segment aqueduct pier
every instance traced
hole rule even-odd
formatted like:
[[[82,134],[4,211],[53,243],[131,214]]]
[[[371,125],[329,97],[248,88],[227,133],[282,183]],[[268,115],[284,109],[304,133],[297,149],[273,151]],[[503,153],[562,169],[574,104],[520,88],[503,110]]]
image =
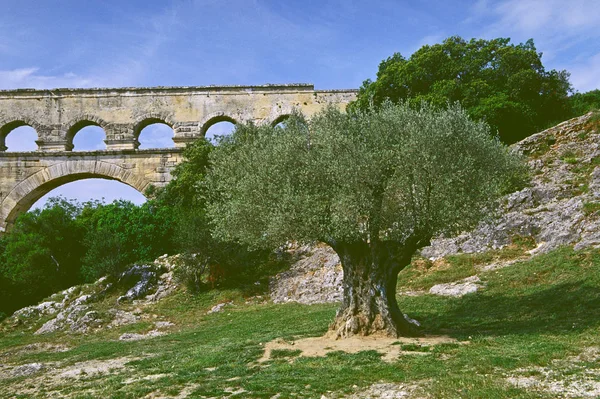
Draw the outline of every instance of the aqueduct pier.
[[[26,211],[40,198],[51,190],[65,183],[86,178],[103,178],[121,181],[143,193],[150,185],[163,186],[170,180],[172,168],[180,162],[183,146],[202,136],[213,124],[224,121],[236,123],[276,124],[282,121],[296,108],[309,117],[328,105],[343,108],[356,97],[356,90],[343,90],[321,91],[308,84],[285,85],[181,87],[91,89],[18,90],[0,91],[0,231],[8,230],[20,212]],[[143,128],[154,123],[163,123],[173,128],[175,148],[139,150],[138,138]],[[73,151],[73,138],[83,128],[90,125],[102,127],[106,135],[106,150],[79,152]],[[31,126],[37,133],[38,151],[24,152],[6,152],[5,139],[10,132],[20,126]]]

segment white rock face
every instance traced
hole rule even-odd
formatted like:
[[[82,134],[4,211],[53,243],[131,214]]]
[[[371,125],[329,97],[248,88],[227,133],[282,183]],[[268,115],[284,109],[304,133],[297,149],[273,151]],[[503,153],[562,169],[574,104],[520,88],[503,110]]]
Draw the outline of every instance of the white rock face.
[[[343,273],[338,255],[328,246],[322,243],[314,246],[306,246],[290,251],[299,258],[289,269],[273,277],[270,282],[270,295],[273,303],[297,302],[305,304],[336,302],[342,301],[343,289],[342,285]]]
[[[586,204],[600,203],[600,166],[596,166],[600,157],[600,133],[587,127],[591,113],[562,123],[550,129],[533,135],[514,145],[514,149],[526,155],[533,175],[531,186],[505,197],[500,207],[498,216],[492,222],[482,223],[475,231],[452,238],[439,238],[432,241],[432,246],[422,249],[421,254],[427,258],[436,259],[450,254],[483,252],[492,249],[500,248],[510,243],[514,236],[526,236],[533,237],[538,245],[535,253],[544,253],[565,245],[574,245],[576,249],[600,245],[600,225],[598,212],[590,212],[585,209]]]

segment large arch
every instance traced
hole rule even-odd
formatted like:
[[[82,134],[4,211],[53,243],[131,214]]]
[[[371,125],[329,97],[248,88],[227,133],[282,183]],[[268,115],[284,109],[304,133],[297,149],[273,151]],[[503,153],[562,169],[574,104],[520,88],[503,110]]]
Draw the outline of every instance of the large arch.
[[[70,151],[74,148],[73,141],[76,134],[82,129],[88,126],[97,126],[103,129],[106,134],[109,123],[94,115],[88,114],[81,114],[76,117],[71,119],[69,122],[65,124],[66,136],[66,150]]]
[[[118,165],[97,160],[68,160],[53,165],[35,173],[19,183],[10,191],[0,205],[0,220],[4,222],[0,230],[10,230],[18,215],[29,210],[32,205],[44,195],[53,189],[69,182],[89,178],[101,178],[120,181],[132,187],[143,194],[152,182]]]

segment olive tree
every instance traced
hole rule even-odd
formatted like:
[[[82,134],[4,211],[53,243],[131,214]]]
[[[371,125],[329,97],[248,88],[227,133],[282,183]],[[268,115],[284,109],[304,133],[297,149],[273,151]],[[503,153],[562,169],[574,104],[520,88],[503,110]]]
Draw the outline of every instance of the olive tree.
[[[400,311],[395,296],[398,273],[409,264],[413,255],[436,235],[457,233],[473,227],[490,212],[496,199],[509,188],[514,177],[523,170],[521,161],[496,139],[490,136],[487,125],[471,121],[458,104],[439,111],[424,105],[419,109],[388,103],[376,110],[346,114],[333,108],[326,109],[307,122],[297,115],[288,120],[285,127],[241,125],[211,153],[212,166],[207,176],[209,197],[208,212],[218,238],[263,247],[274,247],[289,241],[307,242],[322,241],[331,246],[339,256],[343,269],[343,302],[330,328],[332,334],[339,338],[377,333],[395,336],[411,334],[412,326]]]

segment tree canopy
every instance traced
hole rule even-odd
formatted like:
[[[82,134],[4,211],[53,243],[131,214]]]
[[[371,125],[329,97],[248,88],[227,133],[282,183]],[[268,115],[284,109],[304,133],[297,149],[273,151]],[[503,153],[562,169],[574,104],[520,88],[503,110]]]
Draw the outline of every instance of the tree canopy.
[[[331,108],[316,115],[308,122],[298,115],[291,117],[284,128],[264,126],[242,125],[210,155],[212,165],[207,177],[209,200],[207,212],[214,227],[214,234],[222,240],[272,248],[290,241],[311,242],[317,240],[328,243],[340,256],[344,270],[344,303],[334,328],[338,336],[369,333],[381,330],[393,335],[405,332],[407,327],[397,307],[395,296],[396,274],[410,262],[410,257],[435,235],[457,233],[472,227],[491,211],[491,202],[509,189],[515,177],[524,172],[520,160],[490,134],[487,125],[471,121],[458,105],[438,110],[426,105],[416,110],[405,103],[397,105],[385,102],[378,110],[358,111],[347,114]]]
[[[439,44],[423,46],[408,58],[396,53],[380,63],[376,80],[366,80],[361,87],[356,102],[350,105],[351,109],[369,109],[371,102],[378,106],[388,99],[395,102],[410,99],[411,104],[418,106],[424,101],[443,107],[458,100],[472,118],[486,121],[505,143],[513,143],[556,122],[572,116],[568,96],[571,91],[568,72],[552,70],[546,71],[532,39],[520,44],[511,44],[509,38],[498,38],[490,40],[478,39],[465,40],[454,35]]]
[[[94,201],[81,204],[58,197],[50,199],[44,208],[21,214],[17,219],[13,229],[0,237],[0,312],[7,313],[36,302],[50,294],[83,282],[89,282],[106,275],[116,276],[133,262],[152,260],[158,256],[171,251],[172,219],[169,208],[157,206],[153,200],[139,206],[127,201],[116,201],[110,204]]]
[[[595,90],[590,91],[583,93],[577,93],[573,94],[570,98],[571,105],[573,110],[573,115],[576,116],[582,115],[590,111],[600,110],[600,88]]]

